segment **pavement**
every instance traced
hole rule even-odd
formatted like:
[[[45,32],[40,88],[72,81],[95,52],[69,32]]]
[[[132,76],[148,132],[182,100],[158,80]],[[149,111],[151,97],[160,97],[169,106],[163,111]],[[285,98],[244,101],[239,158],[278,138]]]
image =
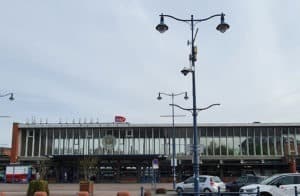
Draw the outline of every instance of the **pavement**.
[[[132,183],[128,184],[118,183],[111,184],[111,183],[100,183],[98,184],[94,184],[94,192],[93,196],[117,196],[118,191],[128,191],[130,194],[130,196],[141,196],[141,186],[145,190],[152,190],[153,194],[155,186],[153,184],[145,183]],[[76,196],[79,190],[79,183],[74,184],[49,184],[50,196]],[[5,193],[5,196],[26,196],[26,192],[27,190],[28,184],[12,184],[0,183],[0,193],[3,192]],[[172,191],[172,183],[157,183],[155,188],[164,188],[168,190],[169,195],[175,195],[174,191]]]

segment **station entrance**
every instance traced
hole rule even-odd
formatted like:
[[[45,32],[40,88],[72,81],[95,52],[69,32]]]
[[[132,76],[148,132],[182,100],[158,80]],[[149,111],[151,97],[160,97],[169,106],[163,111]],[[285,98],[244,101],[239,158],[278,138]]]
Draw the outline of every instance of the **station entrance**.
[[[171,179],[171,169],[169,165],[169,161],[155,156],[90,156],[97,162],[89,169],[88,176],[89,180],[92,180],[97,183],[145,183],[158,182],[162,181],[167,182]],[[77,182],[84,179],[83,165],[80,164],[80,160],[83,159],[83,156],[56,156],[48,163],[49,167],[48,171],[47,178],[57,182]],[[158,169],[154,169],[152,166],[153,159],[158,159],[160,166]]]

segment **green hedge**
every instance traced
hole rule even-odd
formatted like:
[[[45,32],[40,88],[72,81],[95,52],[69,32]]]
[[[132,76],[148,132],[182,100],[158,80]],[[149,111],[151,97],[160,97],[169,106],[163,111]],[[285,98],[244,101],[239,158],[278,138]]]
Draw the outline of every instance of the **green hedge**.
[[[30,182],[27,190],[27,196],[34,196],[34,193],[38,191],[48,192],[47,193],[48,196],[49,196],[49,193],[48,182],[43,180],[34,180]]]

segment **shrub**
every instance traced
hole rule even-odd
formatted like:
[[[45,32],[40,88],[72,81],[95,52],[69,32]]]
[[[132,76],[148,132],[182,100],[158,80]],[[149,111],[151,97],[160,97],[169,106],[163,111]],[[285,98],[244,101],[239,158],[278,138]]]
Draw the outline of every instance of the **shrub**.
[[[34,180],[30,182],[27,190],[27,196],[34,196],[34,193],[38,191],[46,192],[48,196],[49,196],[49,193],[48,182],[43,180]]]
[[[156,190],[156,194],[166,194],[167,192],[168,191],[164,188],[157,188]]]

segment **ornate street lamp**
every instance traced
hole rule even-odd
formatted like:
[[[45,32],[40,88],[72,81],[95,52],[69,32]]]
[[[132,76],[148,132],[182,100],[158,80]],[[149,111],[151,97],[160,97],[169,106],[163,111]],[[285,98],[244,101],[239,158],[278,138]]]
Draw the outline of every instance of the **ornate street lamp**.
[[[175,137],[175,133],[174,114],[174,97],[181,95],[184,95],[184,99],[186,100],[188,99],[187,92],[183,92],[175,94],[176,93],[169,93],[159,92],[158,95],[157,99],[160,100],[162,99],[161,95],[163,95],[170,96],[172,99],[172,105],[171,103],[172,109],[172,143],[172,165],[173,183],[173,189],[177,188],[176,187],[176,166],[175,162],[176,156]]]
[[[191,72],[192,74],[192,82],[193,102],[192,114],[193,116],[193,135],[194,133],[193,142],[193,155],[194,163],[193,161],[194,184],[194,189],[195,195],[199,195],[199,159],[198,144],[197,118],[196,94],[195,70],[195,66],[197,51],[197,49],[194,43],[195,41],[198,30],[198,27],[195,33],[194,32],[194,25],[198,23],[203,22],[215,17],[220,17],[220,24],[215,28],[219,31],[223,33],[228,29],[229,29],[229,25],[225,22],[224,18],[225,14],[221,13],[221,14],[212,15],[212,16],[202,19],[194,19],[194,18],[192,14],[190,19],[180,19],[170,15],[161,14],[160,17],[160,24],[157,25],[156,28],[160,33],[162,33],[168,30],[168,26],[164,23],[164,17],[172,18],[172,19],[190,24],[191,28],[191,40],[187,43],[191,44],[191,54],[189,55],[189,59],[191,62],[191,67],[187,68],[184,68],[181,72],[185,75],[186,75]]]

